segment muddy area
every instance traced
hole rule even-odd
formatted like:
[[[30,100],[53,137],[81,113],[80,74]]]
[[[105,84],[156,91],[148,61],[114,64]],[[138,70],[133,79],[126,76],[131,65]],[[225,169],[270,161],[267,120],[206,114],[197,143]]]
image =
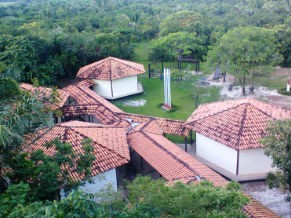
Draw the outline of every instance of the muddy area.
[[[278,93],[277,90],[261,86],[258,87],[256,86],[253,93],[250,92],[250,87],[246,85],[246,96],[242,95],[241,86],[234,86],[235,82],[235,77],[227,74],[226,77],[225,82],[223,82],[223,77],[217,80],[213,80],[213,75],[206,77],[202,77],[198,83],[198,85],[206,87],[209,86],[215,86],[220,87],[220,93],[221,99],[234,99],[247,97],[251,97],[267,101],[268,102],[291,110],[291,96],[285,96]],[[291,69],[287,68],[279,68],[274,74],[274,75],[286,77],[291,77]]]

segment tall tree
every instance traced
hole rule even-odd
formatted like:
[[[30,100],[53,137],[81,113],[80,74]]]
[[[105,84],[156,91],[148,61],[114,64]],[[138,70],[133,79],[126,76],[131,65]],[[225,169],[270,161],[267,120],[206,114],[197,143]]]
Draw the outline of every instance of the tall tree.
[[[158,39],[153,42],[154,45],[152,53],[150,55],[150,59],[159,60],[175,60],[180,52],[181,52],[185,55],[190,55],[194,56],[199,59],[200,59],[205,55],[207,48],[205,45],[206,41],[205,37],[203,36],[199,36],[195,33],[179,32],[175,32],[177,33],[171,33],[163,37],[158,38]]]
[[[267,65],[272,66],[282,61],[282,56],[278,53],[274,33],[273,31],[265,28],[262,28],[250,26],[248,27],[239,27],[229,31],[224,35],[221,39],[209,52],[207,56],[207,64],[213,68],[219,65],[224,69],[222,70],[235,74],[239,78],[242,88],[242,92],[244,96],[245,94],[246,77],[249,73],[252,82],[251,91],[253,91],[253,86],[254,68],[263,65]]]
[[[265,154],[270,157],[271,157],[273,161],[272,165],[278,169],[278,171],[274,173],[269,173],[267,177],[268,182],[270,187],[277,187],[281,186],[289,190],[289,194],[291,194],[291,120],[283,120],[281,121],[275,121],[270,123],[266,131],[266,137],[263,138],[262,142],[265,146]]]

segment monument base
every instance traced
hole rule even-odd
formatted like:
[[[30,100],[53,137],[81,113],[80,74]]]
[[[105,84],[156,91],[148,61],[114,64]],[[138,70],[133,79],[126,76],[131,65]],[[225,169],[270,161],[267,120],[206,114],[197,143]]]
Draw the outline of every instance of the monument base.
[[[167,111],[170,111],[172,108],[172,106],[164,104],[160,107],[163,109]]]

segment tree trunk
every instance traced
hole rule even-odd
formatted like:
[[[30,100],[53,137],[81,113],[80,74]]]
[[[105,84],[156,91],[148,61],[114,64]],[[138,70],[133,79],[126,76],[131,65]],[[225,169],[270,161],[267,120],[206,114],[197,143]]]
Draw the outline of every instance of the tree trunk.
[[[226,82],[226,72],[224,72],[222,73],[223,77],[223,82]]]
[[[239,80],[241,85],[242,91],[242,93],[245,97],[246,94],[245,89],[245,85],[246,79],[244,74],[243,79],[240,78]]]
[[[250,93],[252,93],[253,95],[254,91],[254,73],[252,70],[251,75],[252,79],[251,82]]]

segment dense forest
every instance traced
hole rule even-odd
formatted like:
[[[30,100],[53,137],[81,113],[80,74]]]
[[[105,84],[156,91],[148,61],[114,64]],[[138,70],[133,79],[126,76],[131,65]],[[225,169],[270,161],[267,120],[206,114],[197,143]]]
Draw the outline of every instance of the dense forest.
[[[272,31],[278,51],[283,58],[278,59],[277,64],[284,66],[291,66],[291,2],[287,0],[245,0],[241,1],[227,0],[159,0],[84,0],[80,1],[72,0],[45,0],[7,1],[1,0],[0,5],[0,72],[2,76],[10,76],[18,81],[30,82],[33,78],[37,78],[41,85],[54,85],[59,78],[69,78],[74,76],[80,67],[105,57],[112,56],[128,59],[135,59],[134,48],[136,43],[145,41],[153,45],[148,60],[174,60],[177,56],[177,52],[194,56],[202,61],[206,60],[208,52],[213,48],[228,31],[240,27],[254,26]]]

